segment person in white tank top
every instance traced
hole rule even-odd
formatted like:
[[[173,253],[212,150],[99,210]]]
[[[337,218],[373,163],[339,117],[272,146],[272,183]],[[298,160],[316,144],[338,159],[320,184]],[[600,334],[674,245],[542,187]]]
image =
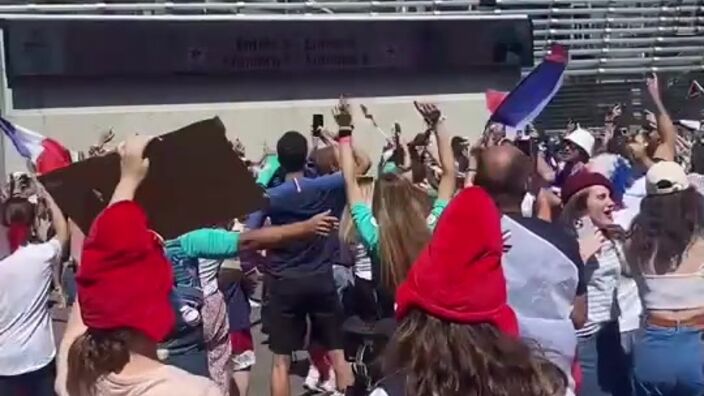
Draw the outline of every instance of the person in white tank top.
[[[645,312],[644,328],[634,347],[634,383],[636,396],[663,395],[704,395],[704,343],[701,338],[704,333],[704,198],[690,184],[682,167],[674,162],[661,161],[652,166],[646,176],[647,196],[642,200],[640,214],[634,219],[626,251],[631,270],[637,282]]]

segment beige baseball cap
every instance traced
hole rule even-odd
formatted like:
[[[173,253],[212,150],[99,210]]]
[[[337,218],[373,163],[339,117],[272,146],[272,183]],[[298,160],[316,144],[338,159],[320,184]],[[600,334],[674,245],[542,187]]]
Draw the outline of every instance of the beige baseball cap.
[[[684,169],[678,163],[670,161],[660,161],[651,166],[646,175],[646,191],[648,195],[664,195],[682,191],[688,188],[690,184]]]

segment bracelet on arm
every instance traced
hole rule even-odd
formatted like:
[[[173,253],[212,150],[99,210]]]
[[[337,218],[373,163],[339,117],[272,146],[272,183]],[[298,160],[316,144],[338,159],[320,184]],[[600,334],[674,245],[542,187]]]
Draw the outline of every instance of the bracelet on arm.
[[[339,139],[339,144],[351,144],[352,139],[351,135],[346,135],[348,136],[341,136]]]

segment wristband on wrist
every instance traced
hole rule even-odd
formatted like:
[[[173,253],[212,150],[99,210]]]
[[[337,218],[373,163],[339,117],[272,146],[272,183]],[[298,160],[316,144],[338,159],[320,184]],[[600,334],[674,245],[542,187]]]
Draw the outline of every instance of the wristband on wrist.
[[[340,136],[339,141],[340,144],[351,144],[351,135],[348,135],[344,136]],[[340,132],[342,132],[341,130]]]
[[[339,132],[338,134],[340,138],[352,136],[352,128],[350,127],[341,127],[339,128]]]

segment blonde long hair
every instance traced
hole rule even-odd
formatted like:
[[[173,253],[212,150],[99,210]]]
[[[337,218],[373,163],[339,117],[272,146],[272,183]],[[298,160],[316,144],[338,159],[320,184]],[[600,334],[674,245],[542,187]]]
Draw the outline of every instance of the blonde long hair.
[[[426,193],[418,189],[408,180],[396,174],[388,173],[380,175],[375,184],[372,202],[372,207],[379,229],[379,258],[381,262],[381,283],[389,291],[394,291],[406,277],[409,270],[414,261],[431,237],[431,232],[428,228],[426,219],[429,214],[431,206],[431,200]]]

